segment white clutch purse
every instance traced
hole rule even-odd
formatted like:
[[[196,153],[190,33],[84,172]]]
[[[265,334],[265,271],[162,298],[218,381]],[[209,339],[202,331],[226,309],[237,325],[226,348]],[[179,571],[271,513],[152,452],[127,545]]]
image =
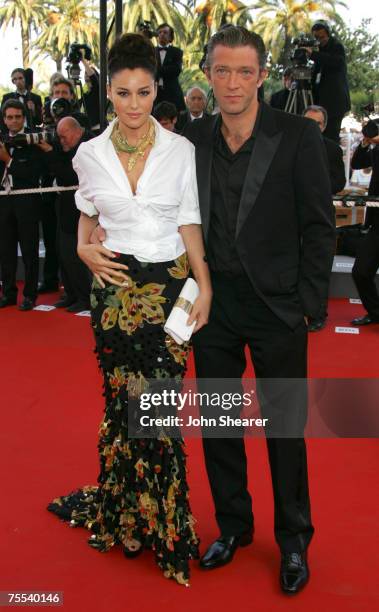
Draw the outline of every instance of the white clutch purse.
[[[196,322],[195,320],[192,325],[188,326],[187,323],[192,307],[199,294],[199,288],[196,282],[193,278],[188,278],[185,283],[176,301],[170,314],[167,319],[163,330],[172,337],[178,345],[189,340],[193,332]]]

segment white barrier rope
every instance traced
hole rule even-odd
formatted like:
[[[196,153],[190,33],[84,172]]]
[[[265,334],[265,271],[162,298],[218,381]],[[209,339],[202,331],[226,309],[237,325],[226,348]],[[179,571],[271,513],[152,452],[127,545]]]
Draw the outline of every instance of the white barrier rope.
[[[54,192],[61,192],[68,191],[77,190],[79,186],[78,185],[74,186],[58,186],[41,188],[19,189],[14,190],[8,189],[3,190],[5,191],[0,191],[0,196],[22,195],[35,194],[49,193]]]

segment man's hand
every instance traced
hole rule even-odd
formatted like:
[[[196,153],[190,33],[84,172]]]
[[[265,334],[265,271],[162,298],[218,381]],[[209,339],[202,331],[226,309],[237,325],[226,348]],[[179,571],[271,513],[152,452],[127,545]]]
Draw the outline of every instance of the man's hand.
[[[128,285],[128,277],[120,270],[128,270],[128,266],[120,263],[112,262],[111,259],[115,257],[115,254],[100,244],[88,244],[78,246],[77,251],[79,256],[91,271],[94,275],[97,281],[103,289],[105,286],[104,280],[110,283],[123,287]]]
[[[194,303],[188,320],[187,325],[191,325],[196,319],[196,324],[194,329],[194,333],[198,331],[205,325],[208,323],[209,314],[211,305],[212,297],[212,292],[200,292],[199,296]]]
[[[100,245],[105,241],[106,237],[106,233],[104,229],[99,225],[97,225],[93,231],[90,237],[90,243],[93,244]]]
[[[47,153],[52,151],[53,149],[53,148],[50,144],[45,141],[42,141],[37,145],[42,151]]]
[[[35,105],[33,101],[32,100],[28,100],[27,102],[27,106],[33,113],[35,110]]]
[[[6,164],[8,164],[11,159],[12,159],[9,153],[4,144],[0,142],[0,160],[4,162]]]

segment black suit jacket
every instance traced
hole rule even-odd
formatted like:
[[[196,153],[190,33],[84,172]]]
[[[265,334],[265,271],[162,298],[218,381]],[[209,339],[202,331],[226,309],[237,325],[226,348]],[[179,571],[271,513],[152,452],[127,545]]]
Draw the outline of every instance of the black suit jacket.
[[[310,58],[314,63],[312,74],[312,85],[314,98],[314,102],[325,107],[330,117],[342,116],[351,109],[345,53],[344,46],[331,36],[325,47],[320,48],[320,51],[315,51],[311,54]],[[320,83],[316,83],[317,73],[321,73]]]
[[[331,184],[332,190],[332,194],[336,194],[344,188],[346,182],[344,162],[343,161],[343,153],[341,147],[334,141],[324,136],[323,139],[326,149],[329,167]]]
[[[293,328],[300,324],[304,315],[316,317],[319,313],[322,301],[327,293],[335,245],[335,218],[325,149],[320,130],[314,121],[273,109],[262,102],[261,120],[243,188],[234,239],[239,257],[255,290],[275,314]],[[198,188],[203,231],[206,248],[211,217],[211,179],[214,133],[218,116],[190,123],[183,134],[195,144]]]
[[[290,91],[286,88],[283,88],[277,92],[272,94],[270,101],[270,106],[279,110],[285,110]]]
[[[7,172],[11,181],[13,190],[33,188],[39,187],[41,178],[47,168],[45,154],[36,146],[14,147],[11,154],[12,160]],[[3,196],[0,203],[4,211],[10,209],[14,206],[18,206],[20,212],[26,221],[28,219],[33,220],[40,217],[41,196],[37,194],[35,195],[17,195],[6,197]],[[0,180],[3,178],[5,170],[5,163],[0,160]],[[7,144],[8,152],[12,148]],[[24,132],[31,132],[26,127]],[[4,189],[1,185],[0,190]]]
[[[27,124],[29,128],[41,125],[43,121],[42,118],[42,100],[40,96],[32,92],[28,92],[26,99],[32,101],[35,107],[34,113],[26,107],[26,112]],[[9,99],[19,99],[17,92],[11,92],[4,95],[2,101],[2,105]]]
[[[177,133],[181,133],[185,128],[188,123],[191,123],[190,113],[187,109],[187,111],[183,111],[179,113],[178,118],[176,125],[176,131]],[[202,119],[210,116],[209,113],[205,112],[204,111]]]
[[[351,164],[352,169],[360,169],[372,167],[372,174],[368,191],[368,195],[379,196],[379,146],[377,145],[372,148],[370,147],[362,147],[360,144],[355,150],[352,157]],[[373,207],[368,207],[366,214],[365,225],[368,226],[372,225],[376,228],[379,228],[379,208]]]
[[[182,70],[183,51],[177,47],[171,46],[167,49],[163,64],[161,63],[159,47],[155,49],[157,61],[157,81],[162,78],[163,80],[163,88],[159,87],[156,102],[156,104],[165,101],[175,104],[178,111],[185,110],[185,104],[182,90],[178,78]]]

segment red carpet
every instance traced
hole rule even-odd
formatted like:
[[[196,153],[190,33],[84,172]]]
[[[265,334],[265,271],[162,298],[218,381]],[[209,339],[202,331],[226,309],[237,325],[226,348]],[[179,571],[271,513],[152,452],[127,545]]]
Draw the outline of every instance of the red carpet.
[[[272,535],[273,514],[272,497],[265,447],[263,440],[248,440],[250,488],[253,492],[256,523],[256,537],[253,546],[238,550],[233,564],[213,572],[203,573],[193,564],[191,587],[187,589],[163,578],[148,551],[136,560],[126,560],[119,548],[103,555],[86,545],[88,533],[81,529],[71,529],[45,510],[46,504],[54,497],[82,484],[95,483],[97,474],[97,430],[102,414],[101,381],[91,349],[93,345],[89,320],[60,311],[20,313],[13,306],[0,312],[2,423],[0,441],[2,474],[0,590],[64,591],[64,609],[70,611],[182,611],[264,611],[279,610],[372,611],[379,608],[378,561],[378,502],[377,477],[379,449],[377,440],[312,440],[308,442],[313,519],[316,529],[309,555],[312,577],[307,589],[293,599],[286,598],[278,588],[278,551]],[[348,300],[335,300],[331,303],[327,330],[310,335],[310,375],[332,377],[376,377],[378,373],[377,351],[379,335],[379,325],[361,330],[359,335],[334,334],[334,326],[347,325],[350,319],[361,312],[361,307],[348,304]],[[200,440],[189,440],[188,447],[192,505],[204,549],[217,533],[203,462]]]

